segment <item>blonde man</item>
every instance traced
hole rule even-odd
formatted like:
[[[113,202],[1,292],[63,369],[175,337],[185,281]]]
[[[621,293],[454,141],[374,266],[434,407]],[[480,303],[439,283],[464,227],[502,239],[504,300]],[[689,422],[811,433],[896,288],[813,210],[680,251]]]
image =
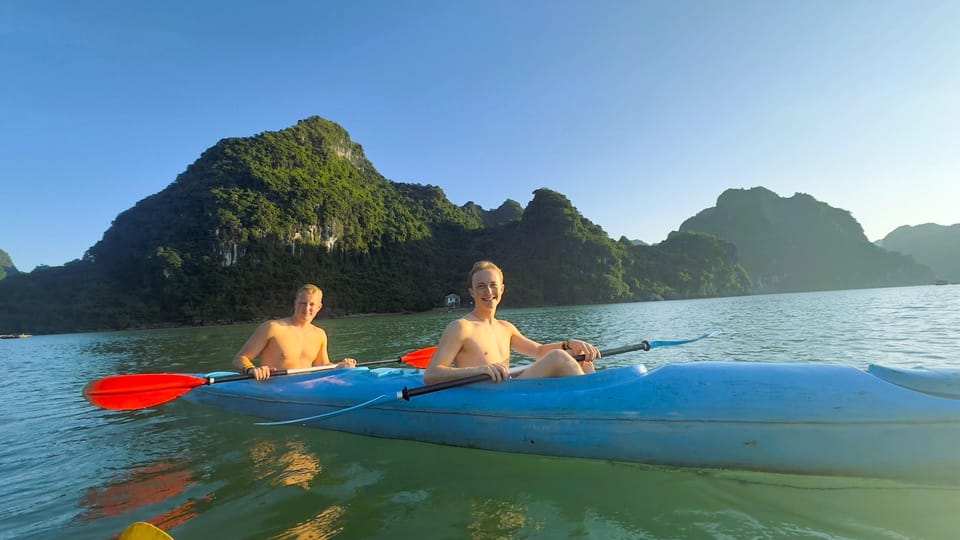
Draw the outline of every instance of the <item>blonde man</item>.
[[[322,290],[315,285],[306,284],[299,289],[294,305],[294,311],[291,316],[262,323],[249,338],[233,360],[233,365],[244,373],[254,375],[257,381],[268,380],[273,370],[301,368],[331,364],[327,350],[327,336],[324,330],[311,323],[322,308]],[[336,365],[342,368],[355,367],[356,361],[352,358],[346,358]],[[259,357],[260,366],[254,366],[253,360]]]
[[[574,339],[546,344],[540,344],[526,337],[511,323],[496,318],[496,311],[505,289],[503,274],[500,268],[490,261],[476,262],[468,275],[468,291],[474,302],[475,308],[470,314],[449,324],[442,334],[439,345],[424,376],[424,383],[429,384],[485,373],[496,383],[509,378],[509,366],[511,350],[536,359],[518,378],[538,378],[582,375],[595,372],[593,361],[600,357],[599,349],[589,343]],[[577,354],[586,358],[581,363],[574,359]]]

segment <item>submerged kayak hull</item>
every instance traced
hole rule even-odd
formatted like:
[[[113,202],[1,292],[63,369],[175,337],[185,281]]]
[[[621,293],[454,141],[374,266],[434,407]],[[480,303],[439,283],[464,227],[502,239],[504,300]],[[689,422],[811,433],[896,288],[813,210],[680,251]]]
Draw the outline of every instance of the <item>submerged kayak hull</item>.
[[[795,473],[941,480],[960,479],[960,399],[920,391],[851,366],[801,363],[703,362],[667,365],[647,372],[641,365],[608,369],[589,376],[557,379],[513,380],[502,384],[482,383],[380,404],[303,425],[373,436],[509,452],[692,467],[727,468]],[[269,420],[287,420],[337,411],[382,395],[394,396],[403,388],[423,385],[421,371],[389,369],[358,369],[274,378],[264,382],[240,381],[197,387],[186,399]],[[897,378],[910,378],[911,370],[895,370]]]

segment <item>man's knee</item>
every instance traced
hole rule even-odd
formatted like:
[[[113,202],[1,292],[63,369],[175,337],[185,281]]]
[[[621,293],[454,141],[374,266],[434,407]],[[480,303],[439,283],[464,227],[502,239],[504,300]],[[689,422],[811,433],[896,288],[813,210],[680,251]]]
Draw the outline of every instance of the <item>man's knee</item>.
[[[550,365],[552,372],[557,376],[582,375],[583,372],[576,360],[568,354],[561,351],[557,350],[549,352],[541,361],[547,361]]]

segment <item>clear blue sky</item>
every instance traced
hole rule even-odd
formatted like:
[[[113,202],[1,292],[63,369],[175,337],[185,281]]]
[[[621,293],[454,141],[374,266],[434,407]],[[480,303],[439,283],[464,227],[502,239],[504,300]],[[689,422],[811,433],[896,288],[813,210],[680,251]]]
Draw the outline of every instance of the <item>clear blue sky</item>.
[[[383,175],[394,181],[439,185],[458,206],[471,200],[491,210],[510,197],[526,206],[536,188],[546,187],[566,194],[581,213],[617,240],[621,235],[655,244],[729,188],[764,186],[785,197],[799,191],[851,212],[874,241],[902,224],[960,223],[960,2],[955,0],[641,1],[232,1],[178,0],[160,2],[5,0],[0,5],[0,192],[4,217],[0,245],[22,271],[77,259],[100,238],[117,214],[164,188],[218,139],[282,129],[315,114],[343,125]]]

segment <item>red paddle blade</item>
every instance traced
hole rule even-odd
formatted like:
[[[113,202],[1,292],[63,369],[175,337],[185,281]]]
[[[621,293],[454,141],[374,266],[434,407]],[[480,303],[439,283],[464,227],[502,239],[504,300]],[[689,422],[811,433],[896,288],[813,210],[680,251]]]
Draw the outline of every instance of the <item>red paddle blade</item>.
[[[180,374],[135,374],[131,375],[114,375],[90,383],[84,388],[83,393],[86,399],[93,404],[102,408],[116,410],[134,410],[152,407],[172,400],[188,392],[193,388],[205,384],[205,379],[195,376]]]
[[[437,349],[436,345],[409,353],[400,358],[401,361],[416,368],[424,369],[428,367],[431,359]]]

